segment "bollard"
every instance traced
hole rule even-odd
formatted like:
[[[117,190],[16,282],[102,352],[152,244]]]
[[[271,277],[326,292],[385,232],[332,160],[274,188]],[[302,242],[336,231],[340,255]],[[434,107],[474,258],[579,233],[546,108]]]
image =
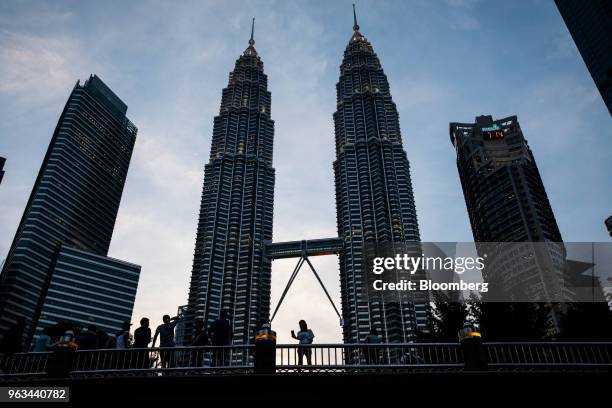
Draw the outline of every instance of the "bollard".
[[[482,371],[487,369],[487,364],[481,337],[467,337],[460,342],[462,349],[464,361],[464,371]]]
[[[254,365],[255,373],[262,374],[272,374],[276,372],[276,346],[275,342],[257,342],[256,340],[254,348]]]
[[[47,365],[47,377],[52,378],[68,378],[70,372],[72,368],[72,364],[74,357],[75,349],[68,348],[64,349],[54,350],[50,356]]]

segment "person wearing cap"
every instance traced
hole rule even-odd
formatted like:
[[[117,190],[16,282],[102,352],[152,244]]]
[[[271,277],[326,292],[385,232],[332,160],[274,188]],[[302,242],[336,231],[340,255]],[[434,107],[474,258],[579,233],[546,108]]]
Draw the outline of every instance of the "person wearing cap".
[[[117,333],[116,338],[116,349],[126,349],[132,347],[132,337],[130,333],[130,326],[132,325],[129,321],[125,321],[122,325],[122,329]]]

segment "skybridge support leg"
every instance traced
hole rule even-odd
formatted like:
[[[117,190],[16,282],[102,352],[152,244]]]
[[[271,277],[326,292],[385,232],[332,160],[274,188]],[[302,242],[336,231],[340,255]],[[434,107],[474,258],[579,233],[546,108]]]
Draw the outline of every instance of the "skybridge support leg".
[[[339,312],[332,299],[323,283],[311,262],[310,261],[307,257],[304,257],[304,258],[308,264],[322,288],[331,304],[339,319],[341,327],[343,325],[342,318]]]
[[[315,268],[310,261],[306,255],[302,255],[299,259],[297,264],[281,296],[272,316],[270,320],[272,322],[276,315],[288,291],[291,286],[305,261],[312,271],[327,297],[331,304],[335,312],[340,320],[340,325],[343,326],[343,321],[341,315],[338,310],[332,299]]]
[[[300,257],[289,280],[284,290],[278,303],[270,320],[270,322],[272,322],[278,311],[288,291],[296,277],[304,262],[304,258]]]

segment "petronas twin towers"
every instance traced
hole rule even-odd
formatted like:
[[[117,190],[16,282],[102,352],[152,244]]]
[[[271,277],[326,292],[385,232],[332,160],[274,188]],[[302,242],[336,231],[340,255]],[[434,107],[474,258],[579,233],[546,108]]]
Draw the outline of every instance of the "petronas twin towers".
[[[223,309],[228,312],[233,324],[235,345],[251,342],[257,322],[270,318],[271,259],[266,255],[266,246],[272,242],[273,209],[275,172],[272,166],[274,122],[271,118],[271,98],[261,59],[255,49],[252,30],[249,45],[237,61],[223,92],[219,114],[215,117],[210,157],[205,172],[186,319],[188,334],[195,318],[210,324]],[[334,164],[338,236],[342,244],[339,254],[344,343],[358,343],[376,326],[386,342],[401,342],[413,339],[418,328],[426,325],[426,303],[408,299],[387,304],[380,299],[369,298],[365,289],[364,247],[369,243],[388,243],[420,240],[408,160],[402,144],[398,113],[391,96],[388,82],[378,58],[371,45],[361,33],[355,16],[353,32],[345,51],[337,86],[337,109],[334,114],[336,157]]]

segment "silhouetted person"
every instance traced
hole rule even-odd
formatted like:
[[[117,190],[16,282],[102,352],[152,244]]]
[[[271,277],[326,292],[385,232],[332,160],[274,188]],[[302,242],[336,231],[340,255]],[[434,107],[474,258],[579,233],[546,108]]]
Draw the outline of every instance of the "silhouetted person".
[[[196,319],[194,323],[194,333],[192,343],[191,345],[194,347],[201,347],[206,346],[210,344],[208,336],[206,332],[204,322],[200,319]],[[194,350],[192,356],[192,366],[198,367],[202,366],[204,353],[205,349],[199,348]]]
[[[201,346],[205,346],[210,344],[208,336],[204,328],[204,322],[200,319],[196,319],[194,323],[194,335],[193,337],[192,346],[196,347]]]
[[[303,365],[303,356],[305,355],[307,359],[307,364],[311,366],[311,359],[312,351],[310,347],[303,347],[312,344],[314,337],[312,330],[308,329],[307,324],[304,320],[299,320],[300,331],[296,334],[292,329],[291,334],[292,338],[297,339],[301,347],[298,347],[298,365]]]
[[[130,333],[130,328],[132,324],[128,321],[124,321],[122,324],[122,329],[117,333],[116,338],[116,349],[126,349],[132,347],[132,337]]]
[[[9,328],[4,336],[0,342],[0,354],[10,354],[19,353],[23,352],[23,338],[24,332],[26,325],[26,319],[23,317],[18,317],[16,323]]]
[[[57,349],[76,350],[78,349],[78,345],[75,341],[75,334],[73,330],[67,330],[59,339],[54,345]]]
[[[152,347],[155,347],[158,336],[160,337],[160,348],[172,348],[176,346],[174,339],[175,334],[174,330],[178,321],[178,317],[171,317],[165,314],[162,318],[164,323],[157,327],[154,337]],[[162,368],[171,368],[174,364],[173,351],[161,351],[160,353],[160,357],[162,365]]]
[[[40,335],[36,337],[33,352],[47,352],[53,349],[53,345],[52,340],[50,336],[50,327],[45,327]]]
[[[54,349],[52,355],[49,356],[47,367],[47,375],[52,378],[67,378],[71,370],[76,350],[78,349],[78,345],[75,341],[75,334],[73,330],[69,328],[63,334],[54,345]],[[66,327],[71,327],[70,325],[59,325]]]
[[[148,347],[152,339],[149,319],[145,317],[140,320],[140,327],[134,331],[134,348],[141,349],[149,348]],[[148,351],[142,350],[143,351],[138,351],[136,364],[137,368],[150,368],[151,364],[150,356]]]
[[[147,348],[152,339],[150,326],[150,322],[148,318],[142,318],[140,321],[140,327],[135,330],[134,335],[134,348]]]
[[[83,328],[76,341],[78,345],[80,350],[92,350],[97,348],[98,346],[97,329],[95,325],[89,325],[87,328]]]
[[[375,364],[379,364],[379,349],[376,347],[364,347],[364,354],[365,360],[367,365]],[[376,328],[371,328],[370,333],[365,337],[364,342],[366,344],[381,344],[381,339],[377,332]]]
[[[213,346],[226,346],[230,344],[233,337],[233,334],[231,324],[227,318],[227,311],[221,311],[219,319],[215,320],[211,325],[209,329],[209,336]],[[225,364],[227,351],[225,349],[213,348],[213,364],[216,366]]]

